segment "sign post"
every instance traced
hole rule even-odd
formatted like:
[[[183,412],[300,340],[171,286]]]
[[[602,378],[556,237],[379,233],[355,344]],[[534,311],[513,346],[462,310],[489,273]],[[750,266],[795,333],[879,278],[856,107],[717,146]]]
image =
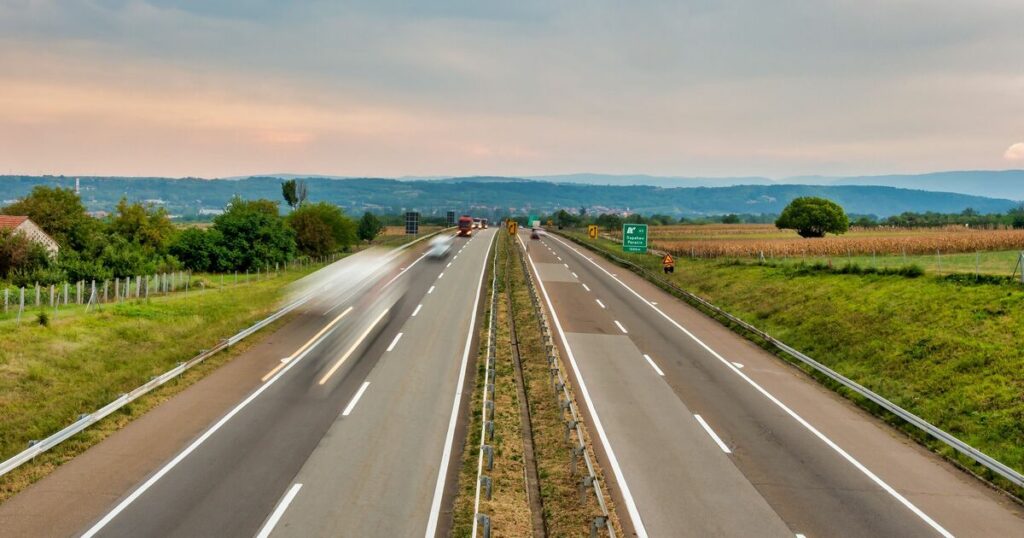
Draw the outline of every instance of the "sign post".
[[[588,225],[588,235],[590,239],[596,239],[598,235],[598,227],[599,226],[591,224],[593,225]]]
[[[405,212],[405,231],[406,235],[418,235],[418,230],[420,213],[416,212]]]
[[[648,245],[647,241],[648,233],[648,226],[645,224],[632,224],[628,223],[623,225],[623,251],[633,253],[646,253]]]
[[[670,254],[666,254],[663,258],[662,261],[663,266],[663,270],[665,274],[674,273],[675,262],[673,258]]]

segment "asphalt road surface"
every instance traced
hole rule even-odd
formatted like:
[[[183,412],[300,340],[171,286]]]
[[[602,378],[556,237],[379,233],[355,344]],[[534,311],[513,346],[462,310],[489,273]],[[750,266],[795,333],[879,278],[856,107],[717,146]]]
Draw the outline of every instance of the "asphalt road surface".
[[[476,336],[474,326],[486,259],[495,231],[485,229],[470,239],[457,238],[452,252],[443,260],[412,256],[394,284],[405,289],[402,299],[385,314],[369,292],[314,314],[302,314],[263,342],[10,500],[0,508],[0,536],[179,536],[183,537],[322,536],[432,536],[446,531],[459,451],[464,437],[459,420],[469,399],[461,396]]]
[[[1021,507],[910,441],[784,363],[642,279],[557,236],[532,241],[526,231],[519,237],[529,252],[532,269],[539,277],[545,301],[553,312],[561,350],[569,363],[589,418],[597,449],[625,527],[637,536],[1024,536]]]

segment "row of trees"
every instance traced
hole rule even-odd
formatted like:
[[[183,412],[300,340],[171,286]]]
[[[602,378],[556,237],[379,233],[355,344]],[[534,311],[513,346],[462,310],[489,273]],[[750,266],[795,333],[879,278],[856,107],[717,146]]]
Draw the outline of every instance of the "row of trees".
[[[100,280],[184,269],[199,271],[241,271],[283,264],[299,256],[321,256],[348,249],[358,242],[371,240],[383,230],[383,223],[369,212],[357,223],[345,215],[337,206],[325,202],[305,203],[305,192],[287,216],[280,216],[278,203],[268,200],[246,200],[236,197],[209,227],[178,228],[163,208],[121,200],[112,214],[103,220],[89,216],[78,195],[73,190],[36,186],[28,196],[4,208],[1,212],[11,215],[26,215],[61,245],[59,256],[51,258],[42,247],[20,233],[0,232],[0,280],[8,280],[18,285],[56,283],[68,280]]]
[[[940,227],[954,225],[959,225],[985,229],[1007,228],[1024,229],[1024,206],[1020,206],[1002,214],[998,213],[982,214],[973,209],[969,208],[959,213],[945,213],[927,212],[923,213],[907,212],[882,219],[878,219],[872,216],[863,216],[855,218],[853,225],[865,227],[886,226],[909,227]]]

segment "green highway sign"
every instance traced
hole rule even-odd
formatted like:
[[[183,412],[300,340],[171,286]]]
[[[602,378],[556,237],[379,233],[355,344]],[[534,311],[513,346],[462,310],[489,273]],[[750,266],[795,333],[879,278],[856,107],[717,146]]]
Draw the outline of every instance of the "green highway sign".
[[[646,253],[648,244],[647,241],[648,233],[647,224],[630,224],[628,223],[623,225],[623,241],[622,243],[624,252],[639,253]]]

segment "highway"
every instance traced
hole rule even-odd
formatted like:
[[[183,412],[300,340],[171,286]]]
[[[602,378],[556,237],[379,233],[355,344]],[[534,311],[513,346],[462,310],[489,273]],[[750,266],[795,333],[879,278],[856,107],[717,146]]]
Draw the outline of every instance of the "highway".
[[[446,532],[459,450],[465,437],[462,422],[469,399],[461,396],[475,347],[477,307],[494,230],[482,230],[469,239],[456,238],[453,252],[442,261],[411,254],[401,272],[374,290],[301,315],[234,360],[0,506],[0,527],[4,536],[372,536],[432,536]],[[402,299],[385,313],[377,297],[388,285],[402,290]]]
[[[639,277],[554,234],[533,241],[526,230],[520,236],[558,333],[560,349],[568,364],[624,527],[638,536],[1024,536],[1021,507],[927,451],[781,361]]]

